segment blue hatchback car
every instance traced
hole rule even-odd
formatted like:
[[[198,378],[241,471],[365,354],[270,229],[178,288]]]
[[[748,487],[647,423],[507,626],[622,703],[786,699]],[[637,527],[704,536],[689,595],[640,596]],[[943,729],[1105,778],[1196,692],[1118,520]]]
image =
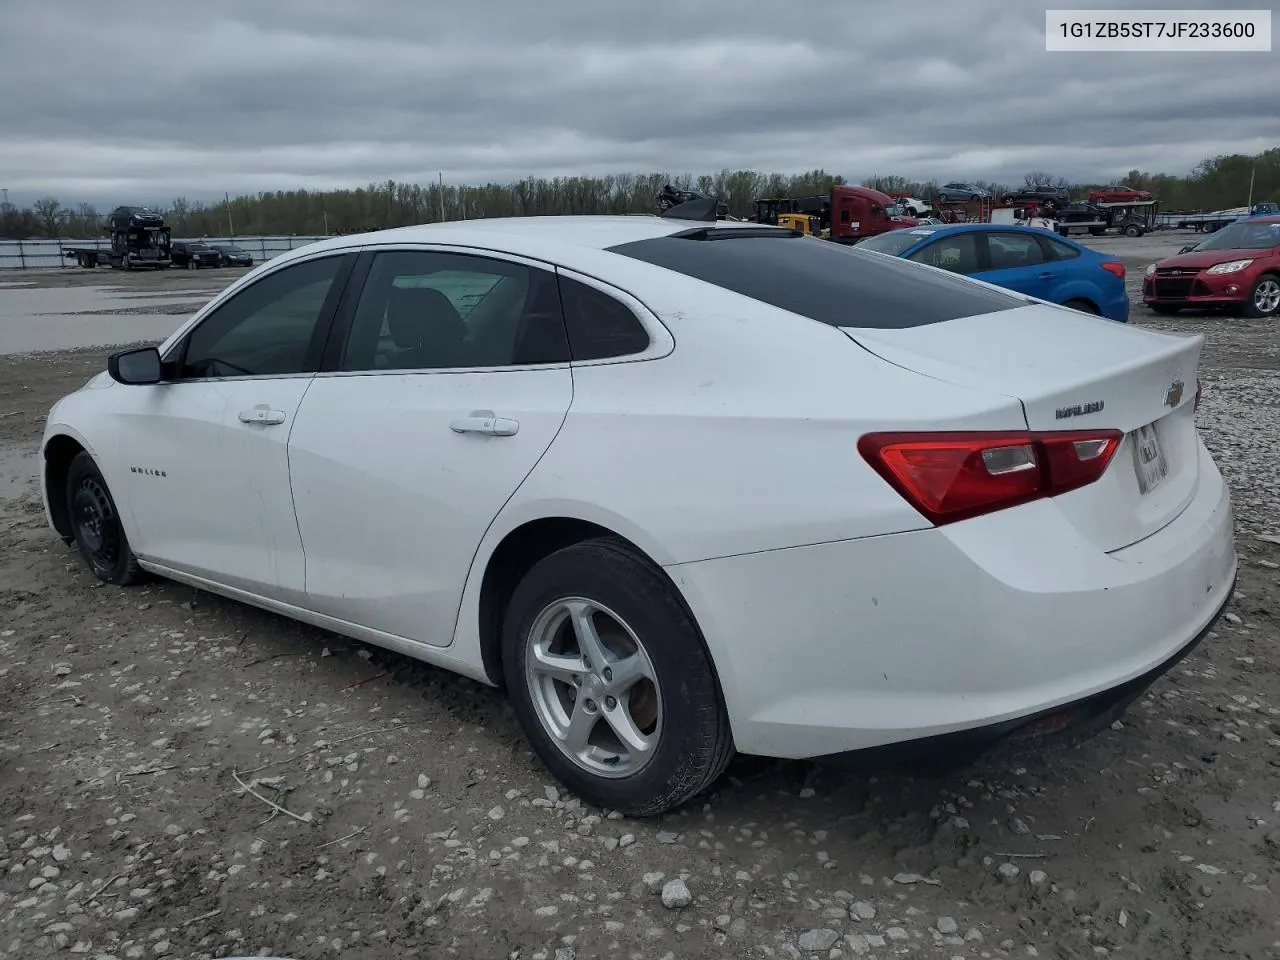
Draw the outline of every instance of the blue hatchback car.
[[[924,226],[898,229],[863,240],[858,247],[954,271],[1007,289],[1125,323],[1129,316],[1129,298],[1125,288],[1125,267],[1123,262],[1041,228],[983,223],[942,226]]]

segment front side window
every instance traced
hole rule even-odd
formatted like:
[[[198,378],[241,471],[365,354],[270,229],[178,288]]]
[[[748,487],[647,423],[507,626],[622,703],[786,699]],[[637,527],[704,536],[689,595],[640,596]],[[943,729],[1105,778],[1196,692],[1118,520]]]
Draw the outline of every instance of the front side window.
[[[908,258],[913,261],[957,273],[966,274],[978,271],[977,242],[978,233],[974,232],[965,232],[945,236],[912,253]]]
[[[179,376],[183,379],[240,376],[282,376],[315,370],[316,343],[321,320],[329,314],[335,283],[345,258],[339,255],[319,258],[280,269],[240,291],[202,320],[187,338]]]
[[[569,350],[555,273],[478,255],[425,251],[386,251],[375,256],[357,306],[341,363],[343,371],[417,370],[526,365],[568,362]]]

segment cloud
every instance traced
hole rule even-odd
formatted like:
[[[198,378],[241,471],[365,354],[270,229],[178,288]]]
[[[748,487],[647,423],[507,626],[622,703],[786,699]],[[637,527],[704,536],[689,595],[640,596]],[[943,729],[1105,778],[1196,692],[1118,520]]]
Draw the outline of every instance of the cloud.
[[[148,5],[59,0],[8,13],[0,40],[0,183],[16,200],[50,193],[69,203],[164,202],[175,196],[203,199],[259,190],[353,186],[376,180],[506,182],[530,175],[600,174],[623,171],[713,172],[725,167],[790,172],[820,167],[857,179],[874,174],[1018,182],[1031,169],[1093,182],[1118,176],[1133,168],[1182,174],[1207,155],[1264,150],[1280,141],[1280,61],[1272,54],[1046,54],[1043,7],[1007,0],[799,0],[651,0],[642,4],[603,4],[596,0],[473,0],[461,5],[410,0],[242,0],[166,5],[161,17]]]

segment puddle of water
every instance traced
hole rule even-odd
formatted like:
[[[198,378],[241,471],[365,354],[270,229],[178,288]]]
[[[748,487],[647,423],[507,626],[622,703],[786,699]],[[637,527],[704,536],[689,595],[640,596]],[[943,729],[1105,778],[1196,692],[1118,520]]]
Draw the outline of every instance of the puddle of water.
[[[104,287],[84,287],[9,289],[0,291],[0,355],[7,355],[108,346],[166,339],[189,315],[192,305],[211,295],[210,291],[165,291],[163,295],[142,297]],[[174,306],[174,311],[157,314],[92,314],[87,311],[120,310]]]
[[[39,474],[37,454],[22,451],[9,447],[0,447],[0,500],[16,500],[37,484]]]
[[[69,314],[49,314],[36,317],[11,318],[0,314],[0,356],[53,351],[60,351],[146,342],[159,342],[167,338],[188,318],[188,314],[96,315]]]

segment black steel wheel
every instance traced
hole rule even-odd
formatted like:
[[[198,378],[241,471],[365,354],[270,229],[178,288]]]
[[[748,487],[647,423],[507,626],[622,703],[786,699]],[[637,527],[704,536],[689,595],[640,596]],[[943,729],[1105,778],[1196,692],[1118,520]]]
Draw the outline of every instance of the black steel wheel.
[[[100,471],[88,453],[80,452],[72,461],[68,474],[66,493],[68,514],[75,542],[89,569],[102,582],[119,585],[128,585],[139,581],[143,575],[123,529],[115,502]]]

